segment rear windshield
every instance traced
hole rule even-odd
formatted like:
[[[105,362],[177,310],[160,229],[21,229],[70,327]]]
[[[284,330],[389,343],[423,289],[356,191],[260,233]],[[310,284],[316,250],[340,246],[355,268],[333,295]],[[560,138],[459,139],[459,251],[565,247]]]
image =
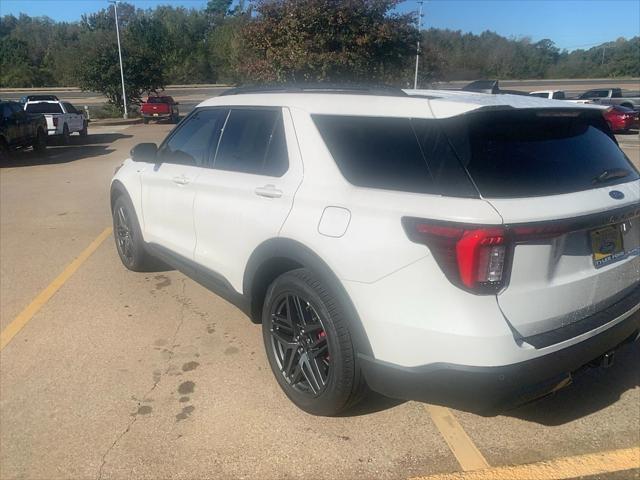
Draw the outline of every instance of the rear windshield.
[[[58,103],[51,103],[43,102],[41,103],[35,103],[27,104],[26,109],[28,113],[57,114],[63,113],[61,108]]]
[[[168,97],[149,97],[147,101],[147,103],[170,103]]]
[[[445,128],[462,162],[482,195],[489,198],[521,197],[551,195],[581,191],[638,179],[638,173],[614,140],[600,112],[550,112],[526,110],[515,112],[492,112],[471,114],[447,120]]]

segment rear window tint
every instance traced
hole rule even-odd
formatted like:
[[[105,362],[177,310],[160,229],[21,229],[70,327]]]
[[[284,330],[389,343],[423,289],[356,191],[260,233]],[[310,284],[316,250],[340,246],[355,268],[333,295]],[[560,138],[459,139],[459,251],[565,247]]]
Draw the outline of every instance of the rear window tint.
[[[446,130],[452,140],[458,154],[482,196],[493,198],[499,198],[553,195],[581,191],[638,179],[638,173],[613,139],[600,112],[585,112],[571,116],[551,116],[547,113],[533,110],[515,112],[491,112],[471,114],[444,121]],[[619,170],[626,172],[623,177],[616,175],[606,182],[595,180],[605,172]]]
[[[313,119],[331,154],[346,180],[357,186],[420,193],[440,193],[453,196],[477,196],[476,192],[435,121],[418,119],[352,116],[320,115],[313,115]]]
[[[27,113],[55,114],[59,114],[63,113],[61,106],[57,103],[40,102],[42,103],[33,103],[27,104],[26,109]]]

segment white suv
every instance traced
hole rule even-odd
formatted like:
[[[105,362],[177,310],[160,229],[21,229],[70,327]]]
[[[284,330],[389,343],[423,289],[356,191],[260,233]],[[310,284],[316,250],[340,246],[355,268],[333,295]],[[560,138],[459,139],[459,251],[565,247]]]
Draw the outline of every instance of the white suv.
[[[240,307],[255,323],[262,323],[267,356],[278,383],[296,405],[313,414],[334,415],[354,404],[368,388],[393,397],[422,400],[481,411],[530,400],[567,384],[572,372],[599,359],[609,362],[616,347],[638,338],[640,319],[640,182],[638,172],[621,151],[597,108],[519,96],[430,91],[372,90],[236,90],[201,103],[161,144],[136,145],[110,184],[116,248],[126,268],[141,272],[159,258]]]

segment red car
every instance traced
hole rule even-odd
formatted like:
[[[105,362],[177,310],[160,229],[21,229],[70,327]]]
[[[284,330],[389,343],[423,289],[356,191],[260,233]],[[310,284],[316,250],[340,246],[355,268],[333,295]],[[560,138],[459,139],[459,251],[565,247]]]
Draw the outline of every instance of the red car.
[[[604,112],[604,116],[612,131],[615,132],[627,131],[633,128],[640,128],[639,112],[633,110],[629,108],[618,106],[613,106]]]
[[[163,119],[168,120],[172,123],[177,123],[179,119],[178,102],[175,102],[171,96],[149,96],[146,102],[141,105],[140,111],[142,115],[143,121],[146,125],[151,119],[159,120]]]

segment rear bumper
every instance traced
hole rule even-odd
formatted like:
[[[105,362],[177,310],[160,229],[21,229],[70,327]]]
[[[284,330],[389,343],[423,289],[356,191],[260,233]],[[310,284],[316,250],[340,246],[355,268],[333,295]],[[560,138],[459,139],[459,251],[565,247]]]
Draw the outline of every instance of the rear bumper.
[[[618,348],[624,344],[638,340],[640,333],[640,311],[636,311],[628,317],[596,335],[560,350],[522,362],[503,366],[481,367],[440,363],[415,367],[403,367],[360,355],[360,362],[366,379],[371,389],[389,397],[429,402],[484,414],[491,414],[508,407],[522,404],[548,394],[567,382],[573,373],[607,353]]]
[[[169,118],[173,115],[170,113],[142,113],[142,117],[144,118],[151,119],[162,119]]]

